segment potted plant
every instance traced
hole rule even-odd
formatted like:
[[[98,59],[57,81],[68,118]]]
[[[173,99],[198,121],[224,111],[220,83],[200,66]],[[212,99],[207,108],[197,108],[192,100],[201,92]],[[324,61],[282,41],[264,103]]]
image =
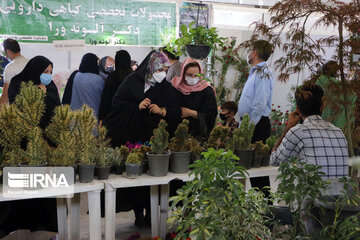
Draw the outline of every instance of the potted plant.
[[[219,37],[217,31],[216,27],[208,28],[202,26],[192,27],[196,22],[191,22],[188,28],[184,23],[180,28],[182,36],[175,40],[174,47],[168,44],[167,49],[168,49],[179,56],[187,52],[191,58],[199,59],[203,59],[207,57],[212,49],[216,49],[217,45],[222,45],[224,39]]]
[[[165,152],[166,147],[167,149],[168,144],[168,140],[169,134],[166,130],[167,123],[163,120],[160,120],[158,127],[158,128],[154,129],[153,134],[150,141],[151,143],[151,152],[147,153],[149,164],[149,169],[150,175],[155,176],[165,176],[168,174],[169,162],[170,152]]]
[[[176,226],[176,239],[187,239],[188,236],[192,239],[271,239],[270,229],[265,224],[267,220],[268,206],[267,200],[262,192],[252,189],[246,192],[243,185],[238,179],[245,178],[247,174],[244,168],[237,166],[232,159],[237,158],[231,151],[227,152],[223,149],[217,151],[210,147],[207,152],[203,153],[204,157],[202,160],[195,161],[191,173],[194,177],[193,181],[188,181],[182,189],[177,191],[178,195],[170,198],[171,206],[171,215],[168,220],[172,227]],[[189,234],[189,227],[191,230]]]
[[[126,176],[133,179],[138,177],[139,176],[140,168],[142,160],[142,153],[141,153],[137,151],[132,151],[127,157],[125,164],[126,166]]]
[[[182,123],[178,125],[178,127],[175,132],[175,136],[171,139],[170,146],[171,153],[170,164],[170,171],[176,173],[185,173],[189,171],[190,157],[190,151],[189,147],[191,147],[186,143],[189,139],[188,127],[189,121],[185,119],[184,119]]]
[[[217,150],[222,149],[220,148],[224,149],[226,146],[225,141],[226,143],[226,138],[229,131],[229,128],[224,126],[217,126],[215,127],[214,127],[210,134],[206,147],[209,148],[213,148]]]
[[[200,160],[201,158],[202,153],[204,150],[204,149],[195,138],[190,138],[187,144],[189,146],[190,150],[190,157],[191,163],[192,163],[197,160]]]
[[[265,149],[262,151],[265,153],[268,147],[268,151],[267,154],[264,154],[261,166],[269,166],[270,164],[270,158],[271,152],[275,145],[277,140],[276,137],[277,136],[272,135],[274,136],[270,136],[267,140],[266,138],[266,143],[264,147]]]
[[[262,142],[263,141],[257,141],[253,144],[251,144],[251,148],[254,149],[254,155],[253,160],[251,166],[252,167],[257,168],[261,166],[261,164],[263,156],[262,150],[264,145]]]
[[[79,179],[80,183],[87,183],[92,182],[94,178],[95,164],[95,159],[93,156],[93,154],[95,153],[91,152],[84,151],[82,155],[81,156],[79,164]]]
[[[120,148],[116,147],[114,152],[115,156],[113,158],[113,163],[115,166],[115,174],[117,175],[121,175],[125,170],[125,161],[129,153],[129,149],[126,147],[122,145]]]
[[[254,149],[251,149],[251,141],[255,127],[255,123],[251,122],[250,123],[250,118],[248,114],[245,114],[239,128],[235,129],[233,132],[233,137],[228,140],[227,147],[230,150],[234,151],[235,154],[240,158],[239,163],[239,165],[249,169],[251,168],[254,153]]]
[[[113,155],[115,150],[110,147],[106,148],[104,148],[98,149],[97,153],[95,154],[96,158],[96,169],[95,169],[97,177],[99,180],[103,180],[108,179],[110,172],[111,166],[113,161],[112,156]]]

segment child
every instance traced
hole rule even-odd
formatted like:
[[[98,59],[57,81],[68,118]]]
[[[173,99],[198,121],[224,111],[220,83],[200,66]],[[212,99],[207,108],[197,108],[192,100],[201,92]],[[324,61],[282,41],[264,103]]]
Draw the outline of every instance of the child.
[[[222,104],[220,110],[220,118],[223,122],[223,126],[229,127],[232,132],[235,128],[238,128],[239,124],[235,119],[234,116],[236,115],[238,108],[238,106],[236,102],[232,101],[227,101]]]

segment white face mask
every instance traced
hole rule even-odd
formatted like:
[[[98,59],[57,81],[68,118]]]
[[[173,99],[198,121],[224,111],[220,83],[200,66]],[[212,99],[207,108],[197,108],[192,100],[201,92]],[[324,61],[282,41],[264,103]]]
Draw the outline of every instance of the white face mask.
[[[153,74],[153,78],[154,78],[156,82],[160,83],[164,80],[166,76],[166,72],[164,71],[156,73]]]
[[[250,57],[249,57],[251,53],[250,51],[247,55],[246,60],[249,66],[250,65],[251,65],[250,61],[251,61]]]
[[[200,80],[199,77],[192,78],[187,76],[185,76],[185,81],[186,81],[188,85],[192,86],[197,84]]]

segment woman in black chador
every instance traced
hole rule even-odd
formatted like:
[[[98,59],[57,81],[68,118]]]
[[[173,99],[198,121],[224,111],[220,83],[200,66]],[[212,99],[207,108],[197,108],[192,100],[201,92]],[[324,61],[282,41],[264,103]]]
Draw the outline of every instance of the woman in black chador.
[[[176,100],[175,90],[170,83],[165,80],[166,76],[166,71],[170,64],[166,56],[162,52],[152,51],[144,60],[136,71],[128,76],[120,86],[112,100],[111,110],[104,119],[103,124],[108,130],[108,134],[111,139],[111,143],[114,148],[124,144],[128,141],[132,143],[149,141],[153,134],[153,130],[157,127],[160,120],[163,119],[167,121],[169,134],[173,135],[179,121],[179,109]],[[133,209],[135,213],[135,225],[140,227],[149,224],[150,217],[147,210],[146,218],[143,215],[143,208],[149,209],[149,187],[137,187],[139,188],[117,189],[117,198],[116,211],[128,211]]]

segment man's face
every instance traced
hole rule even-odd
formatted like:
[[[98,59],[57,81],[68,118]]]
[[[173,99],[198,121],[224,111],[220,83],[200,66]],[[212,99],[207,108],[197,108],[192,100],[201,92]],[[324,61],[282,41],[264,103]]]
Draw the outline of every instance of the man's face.
[[[247,56],[247,61],[249,65],[252,65],[254,61],[254,58],[256,54],[256,51],[254,50],[250,50],[250,51]]]

